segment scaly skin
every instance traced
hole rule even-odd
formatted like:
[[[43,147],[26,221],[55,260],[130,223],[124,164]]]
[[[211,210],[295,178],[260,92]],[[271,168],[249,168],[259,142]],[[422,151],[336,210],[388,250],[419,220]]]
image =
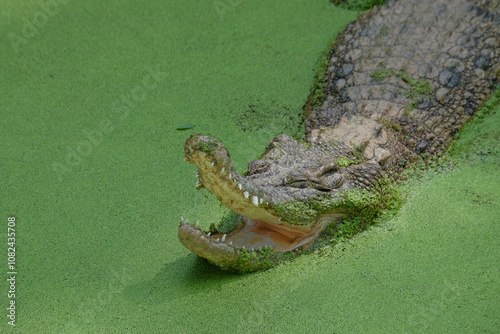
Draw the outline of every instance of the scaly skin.
[[[493,1],[477,3],[471,1],[405,0],[377,8],[350,25],[335,44],[324,80],[325,102],[308,115],[306,122],[306,143],[302,144],[285,135],[277,136],[268,147],[262,159],[250,162],[247,176],[243,177],[235,172],[228,152],[219,140],[209,136],[193,135],[185,143],[185,159],[198,167],[199,179],[198,187],[203,187],[211,192],[227,207],[239,215],[237,227],[229,233],[206,233],[182,220],[178,235],[184,246],[220,267],[244,272],[265,269],[311,246],[328,224],[336,223],[353,208],[345,203],[350,192],[360,188],[373,192],[378,191],[377,182],[384,176],[397,174],[414,160],[434,155],[447,147],[456,132],[490,94],[499,78],[500,20],[500,6]]]

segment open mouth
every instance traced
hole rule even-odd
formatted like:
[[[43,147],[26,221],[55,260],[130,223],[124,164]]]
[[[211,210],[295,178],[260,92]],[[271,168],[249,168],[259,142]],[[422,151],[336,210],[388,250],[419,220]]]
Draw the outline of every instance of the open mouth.
[[[199,228],[199,222],[191,226],[183,217],[179,228],[178,237],[182,244],[194,253],[222,267],[226,266],[233,267],[242,251],[272,251],[281,253],[304,249],[314,242],[320,232],[335,219],[344,215],[342,212],[330,212],[308,222],[290,222],[282,217],[276,207],[276,202],[272,195],[249,179],[240,175],[234,170],[229,153],[219,140],[209,136],[193,135],[187,141],[185,145],[185,160],[195,164],[198,168],[196,174],[198,180],[195,188],[205,188],[217,197],[225,206],[238,215],[234,229],[226,233],[222,233],[217,231],[205,232]]]

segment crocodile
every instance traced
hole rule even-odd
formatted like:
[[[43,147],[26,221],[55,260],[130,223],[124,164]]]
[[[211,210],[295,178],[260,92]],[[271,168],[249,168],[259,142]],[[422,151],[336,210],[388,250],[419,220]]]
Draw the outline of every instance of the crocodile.
[[[205,188],[216,196],[233,214],[231,230],[216,229],[206,232],[200,229],[198,221],[192,225],[182,217],[177,237],[187,249],[221,268],[245,272],[269,268],[283,260],[293,258],[312,247],[328,226],[336,226],[355,211],[359,215],[367,203],[354,199],[379,193],[388,180],[396,180],[403,170],[418,161],[425,161],[442,153],[462,126],[491,94],[500,78],[500,5],[495,1],[440,0],[387,1],[384,6],[374,8],[368,13],[362,14],[338,36],[329,54],[322,87],[323,101],[305,113],[305,139],[298,141],[287,135],[282,134],[273,139],[260,159],[249,162],[247,172],[242,175],[236,173],[229,153],[220,140],[210,135],[194,134],[186,141],[184,148],[185,160],[197,166],[197,188]]]

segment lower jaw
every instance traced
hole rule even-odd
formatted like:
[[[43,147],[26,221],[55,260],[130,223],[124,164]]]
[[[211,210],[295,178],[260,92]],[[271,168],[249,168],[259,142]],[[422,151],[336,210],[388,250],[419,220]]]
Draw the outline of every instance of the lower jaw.
[[[179,240],[188,249],[194,253],[223,268],[246,272],[269,268],[280,262],[284,258],[290,258],[289,254],[303,250],[313,244],[325,227],[345,215],[339,213],[324,214],[308,227],[295,226],[291,228],[287,223],[280,226],[259,221],[255,221],[244,217],[235,229],[231,232],[226,234],[220,233],[206,233],[186,222],[182,222],[178,234]],[[259,255],[265,253],[265,262]]]

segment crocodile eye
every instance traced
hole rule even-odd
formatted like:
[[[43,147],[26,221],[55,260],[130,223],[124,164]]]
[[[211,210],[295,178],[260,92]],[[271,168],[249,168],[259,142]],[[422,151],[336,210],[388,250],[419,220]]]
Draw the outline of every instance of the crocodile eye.
[[[311,184],[311,186],[317,190],[321,191],[325,191],[327,192],[333,189],[328,185],[320,182],[316,182],[312,181]]]
[[[309,184],[306,180],[299,180],[297,181],[293,181],[287,184],[288,186],[296,188],[308,188]]]

